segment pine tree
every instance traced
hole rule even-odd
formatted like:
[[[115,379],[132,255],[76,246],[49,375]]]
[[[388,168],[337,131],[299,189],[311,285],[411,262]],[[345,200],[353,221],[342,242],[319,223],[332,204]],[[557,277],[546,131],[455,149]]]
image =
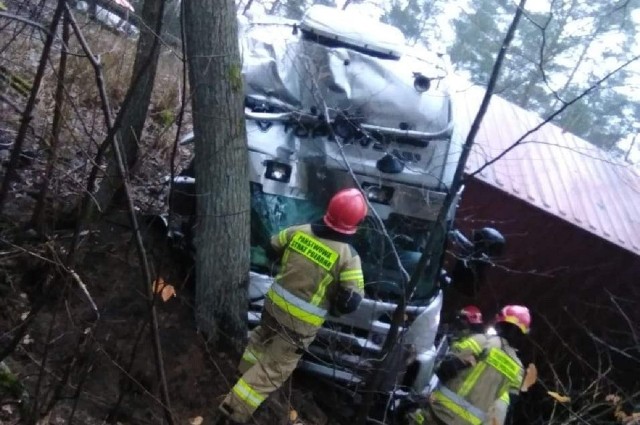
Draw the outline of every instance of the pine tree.
[[[561,2],[551,2],[549,12],[530,12],[522,23],[495,92],[515,104],[545,116],[558,109],[563,101],[569,101],[588,87],[596,78],[602,71],[601,63],[621,63],[627,56],[637,32],[629,17],[631,9],[607,2],[588,2],[584,0],[573,0]],[[474,12],[459,17],[454,22],[457,42],[449,49],[453,63],[468,74],[472,81],[481,85],[486,83],[496,49],[506,21],[514,12],[514,4],[502,0],[481,0],[474,2]],[[628,81],[623,72],[608,82],[606,86],[586,97],[557,119],[560,126],[603,148],[611,148],[625,133],[637,115],[633,112],[622,113],[623,105],[630,101],[621,89]],[[602,45],[615,38],[618,47],[603,51]]]

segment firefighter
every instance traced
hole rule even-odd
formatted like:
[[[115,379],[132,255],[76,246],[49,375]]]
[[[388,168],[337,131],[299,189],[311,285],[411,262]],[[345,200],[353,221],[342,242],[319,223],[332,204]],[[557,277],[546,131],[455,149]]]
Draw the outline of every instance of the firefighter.
[[[467,337],[473,334],[482,333],[484,330],[483,316],[481,311],[476,305],[468,305],[456,312],[454,322],[452,338],[454,342]]]
[[[316,223],[286,228],[271,238],[271,244],[275,255],[279,257],[279,272],[266,296],[260,325],[251,332],[248,345],[243,355],[238,369],[242,375],[219,407],[223,414],[217,424],[245,423],[270,393],[279,388],[294,370],[302,354],[313,341],[327,314],[338,315],[351,313],[357,309],[364,294],[364,280],[360,258],[350,243],[358,226],[369,210],[361,191],[352,188],[339,191],[331,198],[325,216]]]
[[[508,407],[521,392],[529,388],[523,386],[525,373],[522,363],[517,354],[517,348],[521,345],[524,335],[529,333],[531,320],[528,308],[516,305],[508,305],[503,308],[496,317],[495,324],[496,335],[477,333],[458,341],[439,366],[437,373],[440,384],[430,396],[427,406],[416,410],[408,414],[409,423],[414,424],[465,425],[503,425]]]

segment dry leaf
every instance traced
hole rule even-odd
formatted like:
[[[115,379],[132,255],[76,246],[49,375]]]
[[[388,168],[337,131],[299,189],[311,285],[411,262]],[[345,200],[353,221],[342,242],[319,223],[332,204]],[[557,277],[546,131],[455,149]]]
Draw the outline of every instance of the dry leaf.
[[[204,421],[202,416],[197,416],[193,418],[190,418],[189,420],[189,424],[192,425],[201,425]]]
[[[161,296],[164,302],[168,301],[171,298],[176,296],[176,292],[174,287],[171,285],[167,285],[162,289]]]
[[[291,409],[289,413],[289,418],[290,422],[295,422],[298,418],[298,414],[296,410],[292,409]]]
[[[567,396],[562,395],[556,392],[550,391],[548,391],[548,395],[550,396],[558,402],[561,403],[569,403],[571,400],[571,398]]]
[[[153,282],[153,290],[155,294],[160,293],[162,299],[165,303],[171,298],[176,296],[175,288],[171,285],[165,282],[162,278],[158,278],[157,280]]]

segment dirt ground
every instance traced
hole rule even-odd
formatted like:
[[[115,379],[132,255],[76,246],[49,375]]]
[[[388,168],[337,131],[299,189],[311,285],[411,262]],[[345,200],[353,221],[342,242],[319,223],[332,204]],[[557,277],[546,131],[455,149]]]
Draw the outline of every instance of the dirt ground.
[[[96,320],[87,298],[75,282],[65,277],[56,266],[42,260],[51,246],[62,241],[66,235],[62,232],[56,242],[23,244],[30,252],[4,247],[0,259],[2,266],[0,313],[0,348],[8,344],[11,332],[25,317],[48,278],[53,291],[42,311],[36,317],[16,350],[4,362],[19,381],[19,397],[0,392],[0,423],[18,423],[19,406],[15,401],[22,399],[26,410],[32,410],[36,399],[41,410],[53,395],[57,384],[68,371],[71,375],[46,423],[69,423],[77,396],[77,409],[73,415],[73,423],[103,423],[122,393],[125,397],[113,420],[125,424],[163,423],[158,381],[148,324],[149,311],[136,251],[125,214],[113,214],[88,234],[84,241],[84,255],[76,270],[100,312],[100,320]],[[150,252],[155,273],[175,286],[177,295],[166,302],[158,301],[159,331],[173,412],[181,425],[198,416],[211,420],[221,399],[235,381],[235,360],[207,345],[202,335],[195,331],[192,290],[188,283],[189,271],[171,256],[159,230],[149,225],[145,240]],[[285,423],[288,412],[287,401],[292,392],[286,388],[262,408],[255,422],[267,424]],[[311,395],[294,389],[293,399],[308,400]],[[132,366],[127,374],[133,350],[137,350]],[[320,412],[313,412],[314,419],[323,416]]]

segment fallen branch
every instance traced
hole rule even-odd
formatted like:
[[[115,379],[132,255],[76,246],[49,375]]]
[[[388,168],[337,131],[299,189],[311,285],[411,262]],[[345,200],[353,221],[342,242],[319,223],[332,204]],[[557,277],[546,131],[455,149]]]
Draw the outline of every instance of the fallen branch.
[[[100,314],[97,306],[95,302],[88,291],[87,287],[76,272],[71,269],[67,269],[68,272],[79,287],[85,295],[87,299],[91,305],[96,315],[96,321],[100,319]]]

